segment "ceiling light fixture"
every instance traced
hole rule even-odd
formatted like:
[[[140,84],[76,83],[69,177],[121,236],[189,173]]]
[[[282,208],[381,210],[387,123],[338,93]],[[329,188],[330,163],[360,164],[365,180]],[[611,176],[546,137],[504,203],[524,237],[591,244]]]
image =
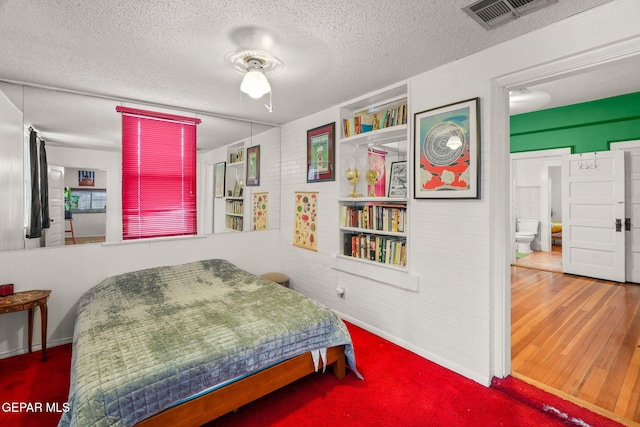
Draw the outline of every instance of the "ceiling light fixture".
[[[260,98],[265,94],[271,92],[271,87],[263,71],[264,60],[252,57],[247,57],[244,59],[247,66],[247,71],[243,79],[240,87],[241,91],[247,94],[252,98],[256,99]]]
[[[273,111],[271,86],[265,74],[274,75],[282,70],[283,66],[282,62],[268,52],[260,50],[242,50],[234,52],[228,54],[225,59],[228,64],[232,66],[235,70],[244,75],[240,88],[243,93],[247,93],[250,97],[256,99],[260,98],[267,93],[269,93],[269,104],[264,104],[269,112]]]
[[[543,91],[534,89],[525,88],[509,91],[510,111],[510,115],[520,114],[541,109],[551,101],[551,95]]]

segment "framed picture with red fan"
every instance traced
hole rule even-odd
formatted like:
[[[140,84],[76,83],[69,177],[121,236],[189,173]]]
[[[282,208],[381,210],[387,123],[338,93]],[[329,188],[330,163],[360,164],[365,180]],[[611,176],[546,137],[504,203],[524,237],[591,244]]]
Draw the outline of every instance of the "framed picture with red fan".
[[[480,151],[479,98],[471,99],[420,112],[414,114],[414,199],[476,199],[480,197],[480,165],[479,161]]]

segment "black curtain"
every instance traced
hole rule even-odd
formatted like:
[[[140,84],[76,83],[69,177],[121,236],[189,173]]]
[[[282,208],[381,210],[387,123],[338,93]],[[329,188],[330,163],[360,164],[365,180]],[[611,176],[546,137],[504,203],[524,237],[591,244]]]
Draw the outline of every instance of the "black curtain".
[[[31,189],[31,203],[29,227],[27,238],[40,238],[42,235],[42,213],[41,200],[39,188],[40,188],[38,153],[37,140],[37,132],[31,129],[30,136],[30,143],[29,147],[30,153],[30,167]]]
[[[48,168],[46,151],[45,146],[45,141],[41,139],[40,148],[40,191],[41,197],[42,219],[42,228],[45,229],[50,228],[49,202],[48,181]]]

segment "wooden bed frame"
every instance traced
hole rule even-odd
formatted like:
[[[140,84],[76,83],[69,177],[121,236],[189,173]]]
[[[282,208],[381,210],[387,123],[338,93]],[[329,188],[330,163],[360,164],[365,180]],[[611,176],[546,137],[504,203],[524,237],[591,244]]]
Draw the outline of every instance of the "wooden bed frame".
[[[295,381],[316,371],[310,353],[306,353],[285,361],[263,370],[206,394],[165,410],[135,425],[139,427],[190,426],[200,426]],[[333,365],[334,375],[340,380],[344,378],[346,373],[344,346],[328,347],[326,366]]]

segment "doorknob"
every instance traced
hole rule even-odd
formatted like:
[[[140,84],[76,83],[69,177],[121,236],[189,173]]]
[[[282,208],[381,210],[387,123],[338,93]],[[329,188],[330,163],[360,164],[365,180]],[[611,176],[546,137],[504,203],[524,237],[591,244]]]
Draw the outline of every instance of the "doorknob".
[[[622,230],[622,223],[621,219],[616,219],[616,232],[621,232]]]

